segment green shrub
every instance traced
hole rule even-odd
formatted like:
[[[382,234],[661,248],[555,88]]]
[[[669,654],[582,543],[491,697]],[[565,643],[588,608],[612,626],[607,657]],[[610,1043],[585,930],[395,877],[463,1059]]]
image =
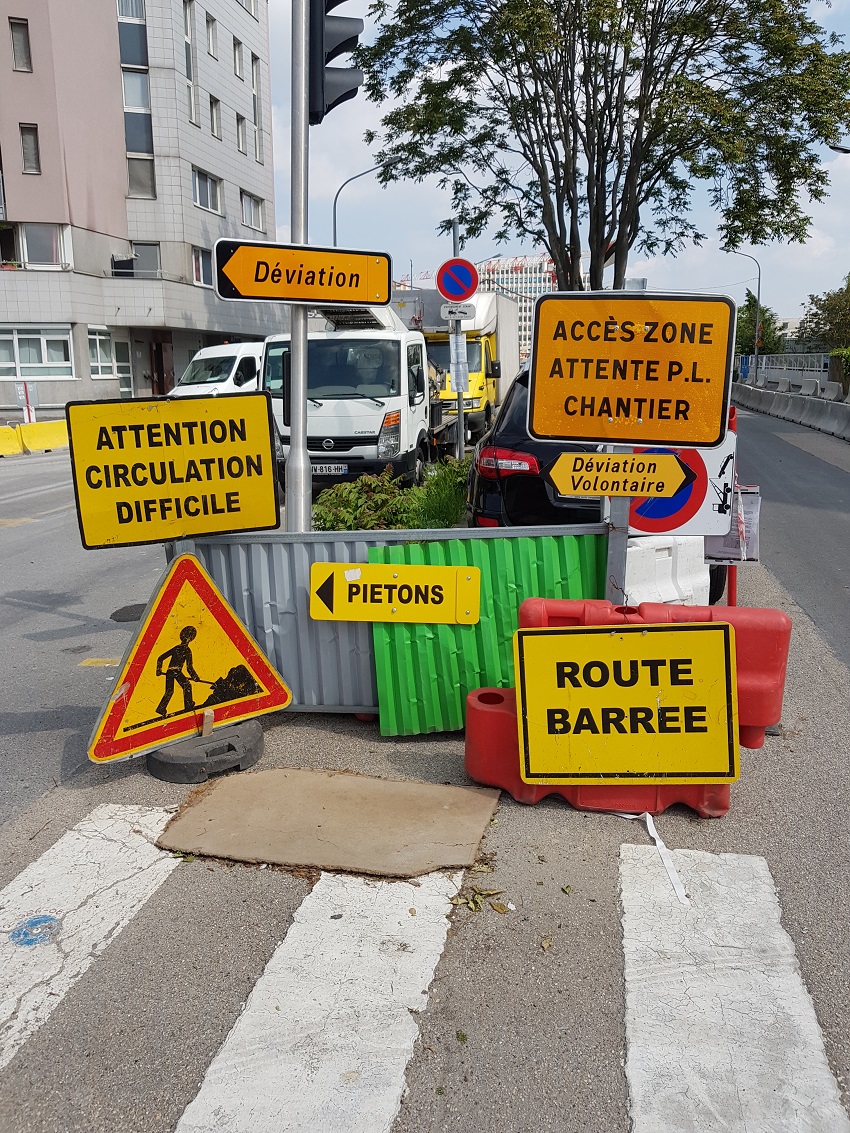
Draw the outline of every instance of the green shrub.
[[[471,456],[460,462],[449,459],[436,465],[428,474],[424,485],[405,488],[398,479],[393,479],[391,468],[387,468],[379,475],[363,475],[354,481],[330,486],[319,495],[313,508],[313,527],[319,531],[342,531],[451,528],[463,518],[466,484]]]

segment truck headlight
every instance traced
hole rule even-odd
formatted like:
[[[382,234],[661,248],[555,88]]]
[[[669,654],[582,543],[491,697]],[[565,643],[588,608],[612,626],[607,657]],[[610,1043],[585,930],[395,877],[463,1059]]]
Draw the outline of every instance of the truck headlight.
[[[400,411],[396,410],[385,414],[378,439],[377,454],[379,459],[388,459],[398,455],[400,448]]]

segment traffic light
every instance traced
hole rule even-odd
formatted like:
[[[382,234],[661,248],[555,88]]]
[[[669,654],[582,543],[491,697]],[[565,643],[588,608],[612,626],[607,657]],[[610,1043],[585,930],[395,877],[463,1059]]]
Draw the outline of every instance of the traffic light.
[[[364,28],[363,20],[356,18],[327,15],[344,0],[309,0],[309,123],[313,125],[321,123],[326,113],[344,101],[354,98],[363,81],[363,72],[355,67],[339,68],[326,65],[336,57],[353,51]]]

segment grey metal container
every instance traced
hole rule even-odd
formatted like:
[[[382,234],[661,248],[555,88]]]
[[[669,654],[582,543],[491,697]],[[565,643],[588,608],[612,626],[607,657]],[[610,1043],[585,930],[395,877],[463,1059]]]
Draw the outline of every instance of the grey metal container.
[[[181,540],[165,547],[169,561],[181,553],[193,553],[202,563],[223,594],[293,692],[292,710],[376,713],[378,706],[372,624],[313,620],[309,612],[310,569],[314,562],[367,563],[369,547],[459,539],[506,539],[566,535],[607,535],[606,523],[577,526],[408,531],[315,533],[262,532]]]

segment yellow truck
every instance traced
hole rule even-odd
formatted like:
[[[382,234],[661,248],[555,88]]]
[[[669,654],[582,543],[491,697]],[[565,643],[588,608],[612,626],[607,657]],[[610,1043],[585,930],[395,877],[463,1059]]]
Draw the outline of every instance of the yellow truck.
[[[475,307],[475,317],[461,322],[461,330],[465,333],[468,370],[468,386],[463,400],[466,434],[476,440],[489,430],[504,394],[519,370],[518,305],[514,299],[500,294],[479,292],[468,302]],[[393,304],[406,323],[419,326],[425,338],[429,364],[437,368],[444,415],[456,413],[458,396],[451,383],[449,326],[440,316],[440,308],[446,301],[435,291],[395,292]]]

